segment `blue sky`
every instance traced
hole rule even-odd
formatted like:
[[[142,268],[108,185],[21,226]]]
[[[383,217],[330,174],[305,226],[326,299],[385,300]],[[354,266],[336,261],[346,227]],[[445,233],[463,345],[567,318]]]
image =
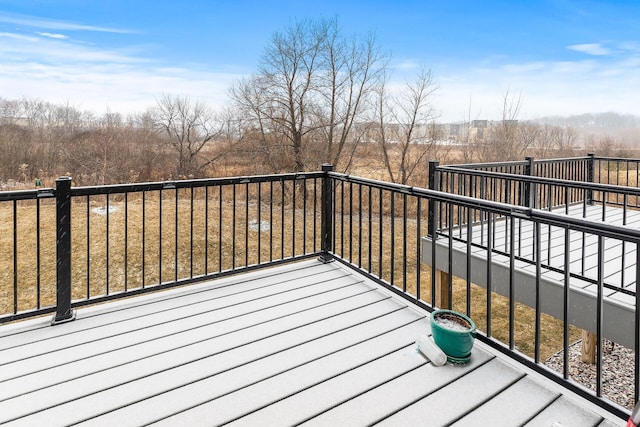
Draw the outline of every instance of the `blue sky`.
[[[25,97],[68,104],[100,114],[108,110],[126,113],[143,111],[165,92],[204,100],[216,109],[227,104],[227,90],[234,81],[257,70],[259,60],[273,33],[296,19],[337,17],[346,35],[374,32],[380,45],[392,53],[393,79],[399,84],[416,75],[421,67],[431,69],[438,88],[434,104],[442,121],[455,121],[467,118],[500,118],[503,94],[522,94],[521,120],[552,114],[563,115],[610,111],[640,115],[640,1],[498,0],[401,0],[247,1],[239,0],[183,1],[0,0],[0,97],[11,99]]]

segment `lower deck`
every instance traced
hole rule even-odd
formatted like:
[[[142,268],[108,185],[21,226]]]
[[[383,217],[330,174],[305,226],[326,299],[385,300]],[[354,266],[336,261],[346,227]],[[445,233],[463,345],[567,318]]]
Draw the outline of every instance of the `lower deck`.
[[[0,327],[0,422],[9,425],[248,425],[313,425],[324,426],[395,425],[439,425],[544,426],[621,426],[625,423],[477,341],[469,364],[434,366],[416,348],[416,339],[430,334],[429,314],[337,262],[305,261],[78,310],[76,320],[51,327],[49,318],[39,318]]]
[[[517,218],[507,219],[503,217],[484,220],[470,226],[463,226],[450,231],[451,237],[441,236],[434,242],[429,238],[423,239],[422,261],[430,266],[435,263],[436,269],[470,281],[485,288],[490,285],[493,292],[509,297],[512,278],[514,298],[534,309],[539,302],[541,311],[564,321],[565,306],[564,287],[567,278],[566,271],[570,274],[567,314],[569,323],[591,332],[596,333],[598,282],[602,281],[603,315],[603,336],[628,348],[635,348],[635,295],[637,276],[637,249],[635,245],[611,238],[599,238],[595,235],[561,227],[539,224],[526,219]],[[629,227],[640,228],[640,211],[627,211],[609,206],[579,204],[559,213],[567,216]]]

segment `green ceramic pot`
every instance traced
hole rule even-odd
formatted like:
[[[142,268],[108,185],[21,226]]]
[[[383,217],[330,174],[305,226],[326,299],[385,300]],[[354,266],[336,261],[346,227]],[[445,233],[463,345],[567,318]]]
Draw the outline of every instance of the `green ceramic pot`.
[[[444,352],[448,357],[454,361],[468,361],[473,347],[476,329],[474,322],[468,317],[461,313],[450,310],[436,310],[431,315],[430,321],[433,338],[435,342]]]

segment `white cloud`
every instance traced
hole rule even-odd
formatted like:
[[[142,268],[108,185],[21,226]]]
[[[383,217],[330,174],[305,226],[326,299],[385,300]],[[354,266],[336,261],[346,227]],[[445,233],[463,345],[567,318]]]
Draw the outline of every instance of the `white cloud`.
[[[549,115],[559,115],[563,116],[593,112],[613,111],[638,115],[637,100],[640,94],[640,58],[634,56],[612,57],[593,57],[588,60],[576,61],[549,61],[545,62],[497,64],[490,66],[483,62],[482,68],[469,67],[468,72],[462,69],[449,71],[445,79],[441,77],[444,73],[434,69],[434,74],[439,83],[439,88],[436,107],[442,110],[441,121],[454,121],[467,119],[471,108],[471,118],[499,119],[502,98],[507,88],[513,93],[522,93],[522,108],[520,118],[524,120]]]
[[[174,93],[205,101],[215,109],[226,103],[228,86],[240,76],[212,71],[205,71],[196,65],[179,67],[167,66],[160,60],[139,55],[140,49],[133,47],[116,50],[92,45],[76,43],[64,38],[43,36],[36,37],[10,33],[0,33],[0,38],[11,38],[11,43],[0,43],[0,92],[3,98],[16,99],[24,97],[41,99],[55,103],[69,103],[79,108],[101,114],[106,108],[123,113],[142,112],[155,103],[155,98],[163,93]]]
[[[5,98],[14,99],[23,97],[44,99],[50,102],[59,103],[69,102],[84,109],[100,113],[106,108],[123,113],[141,112],[154,104],[155,98],[163,93],[174,93],[205,101],[214,108],[222,107],[226,101],[226,93],[229,86],[238,76],[231,74],[208,72],[201,72],[185,69],[164,70],[160,68],[145,69],[118,64],[95,64],[91,66],[76,67],[72,65],[60,66],[53,66],[34,63],[21,63],[12,65],[0,64],[0,73],[4,76],[0,83],[0,92]]]
[[[416,61],[410,60],[405,60],[400,62],[399,62],[394,65],[393,68],[400,70],[412,70],[416,69],[420,67],[419,65]]]
[[[39,36],[55,39],[68,39],[68,36],[62,34],[43,32],[36,32],[36,34],[41,35]]]
[[[73,23],[59,20],[54,20],[31,16],[6,13],[0,13],[0,22],[24,26],[28,27],[55,30],[80,31],[104,32],[111,33],[120,33],[124,34],[128,33],[132,33],[135,31],[118,28],[97,26]]]
[[[591,55],[598,56],[608,55],[612,53],[611,50],[603,46],[599,43],[588,43],[584,44],[579,44],[571,45],[566,48],[572,50]]]
[[[5,32],[0,32],[0,38],[7,38],[19,41],[33,42],[37,42],[37,37],[27,36],[20,34]]]
[[[0,21],[35,28],[34,32],[27,36],[22,30],[0,33],[0,92],[3,98],[16,99],[24,97],[58,103],[70,103],[78,108],[100,114],[107,109],[125,114],[143,111],[154,104],[157,97],[164,93],[174,93],[205,101],[214,108],[222,107],[226,103],[228,87],[241,76],[212,71],[196,64],[176,66],[167,64],[163,59],[150,57],[149,46],[127,46],[116,49],[84,42],[80,36],[70,38],[61,32],[68,31],[92,31],[116,33],[128,33],[132,31],[97,26],[77,24],[25,16],[4,14],[0,12]],[[3,37],[11,42],[2,42]]]
[[[0,33],[0,38],[11,38],[13,43],[0,43],[0,61],[10,63],[27,58],[40,62],[64,64],[71,61],[77,65],[85,63],[101,62],[128,63],[146,62],[148,59],[136,56],[127,50],[118,50],[106,49],[85,44],[73,43],[62,37],[35,37],[12,33]]]

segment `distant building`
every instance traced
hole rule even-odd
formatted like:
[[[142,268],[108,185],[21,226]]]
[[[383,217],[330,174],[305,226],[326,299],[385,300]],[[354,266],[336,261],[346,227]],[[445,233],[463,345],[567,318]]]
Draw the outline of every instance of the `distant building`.
[[[485,137],[485,133],[488,126],[488,120],[473,120],[471,123],[469,133],[469,139],[472,141],[483,141]]]

